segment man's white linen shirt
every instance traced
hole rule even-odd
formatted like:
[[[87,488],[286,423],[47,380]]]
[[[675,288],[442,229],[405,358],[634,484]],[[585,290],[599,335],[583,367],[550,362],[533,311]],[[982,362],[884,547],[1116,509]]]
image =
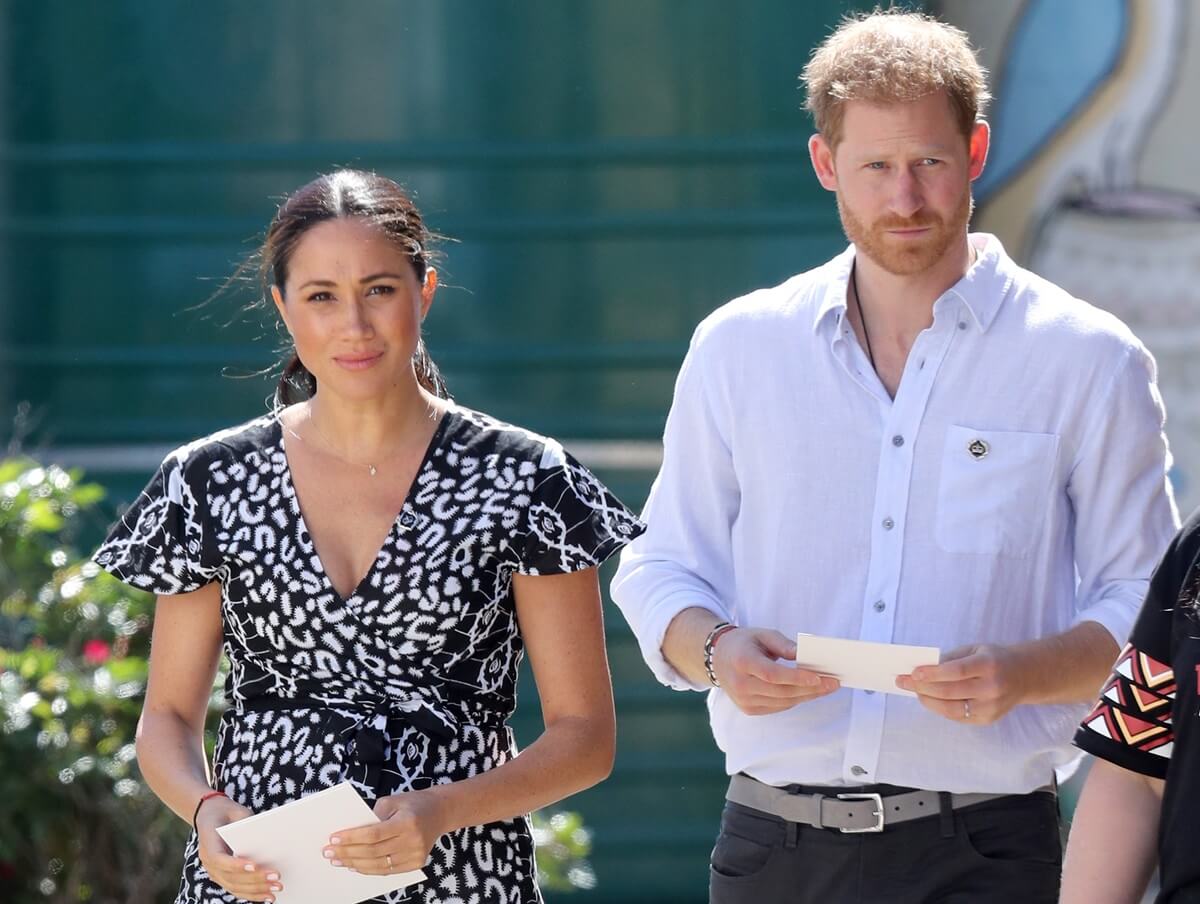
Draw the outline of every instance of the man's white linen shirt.
[[[670,620],[687,607],[700,606],[735,624],[872,641],[937,646],[944,652],[973,643],[1014,644],[1062,632],[1085,620],[1097,622],[1124,644],[1157,561],[1179,523],[1169,485],[1163,409],[1151,356],[1123,323],[1014,264],[993,235],[972,235],[979,256],[967,275],[934,302],[933,321],[911,348],[895,400],[889,398],[852,331],[845,310],[854,246],[823,266],[719,308],[697,328],[680,373],[664,435],[664,460],[643,512],[649,531],[626,548],[611,589],[657,678],[672,687],[697,689],[666,662],[660,648]],[[747,716],[719,688],[708,693],[711,724],[731,775],[742,771],[768,784],[891,784],[957,792],[1024,793],[1050,782],[1055,770],[1077,757],[1069,742],[1088,705],[1020,705],[993,725],[955,723],[927,711],[913,697],[844,689],[775,715]]]

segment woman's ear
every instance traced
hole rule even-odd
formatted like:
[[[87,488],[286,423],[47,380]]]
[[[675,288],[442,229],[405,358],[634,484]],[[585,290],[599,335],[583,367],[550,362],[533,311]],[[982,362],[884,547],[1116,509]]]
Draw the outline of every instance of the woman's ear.
[[[436,269],[428,267],[425,272],[425,276],[421,291],[422,295],[421,315],[422,321],[428,313],[433,303],[438,284],[438,278]]]
[[[276,308],[280,318],[290,334],[291,330],[288,320],[288,316],[281,289],[276,285],[270,285],[270,292],[272,300]]]

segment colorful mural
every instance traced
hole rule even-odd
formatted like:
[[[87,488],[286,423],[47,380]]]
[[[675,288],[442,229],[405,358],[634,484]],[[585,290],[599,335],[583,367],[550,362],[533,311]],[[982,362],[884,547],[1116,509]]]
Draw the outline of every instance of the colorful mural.
[[[987,171],[976,185],[976,228],[996,233],[1020,262],[1128,323],[1157,357],[1168,414],[1168,432],[1176,460],[1173,476],[1182,509],[1200,505],[1200,246],[1200,117],[1200,7],[1188,0],[971,0],[942,0],[933,11],[969,32],[991,73],[995,100],[989,115],[993,128],[993,145]]]

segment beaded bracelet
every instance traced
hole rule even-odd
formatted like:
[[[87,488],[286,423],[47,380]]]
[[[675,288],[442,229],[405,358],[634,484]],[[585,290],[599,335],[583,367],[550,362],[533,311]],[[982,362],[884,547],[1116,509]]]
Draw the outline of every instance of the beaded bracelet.
[[[198,831],[196,823],[200,809],[204,802],[217,796],[229,798],[225,792],[217,790],[211,790],[200,797],[195,809],[192,820],[192,826],[194,831]]]
[[[720,622],[709,631],[704,644],[704,667],[712,687],[721,687],[713,669],[713,657],[716,644],[721,635],[737,627],[729,622]]]

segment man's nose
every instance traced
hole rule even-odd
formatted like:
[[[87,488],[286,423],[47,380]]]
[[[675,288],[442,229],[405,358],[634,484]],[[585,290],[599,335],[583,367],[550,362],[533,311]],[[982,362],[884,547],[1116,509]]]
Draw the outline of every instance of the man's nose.
[[[923,199],[919,182],[910,170],[903,168],[898,171],[893,188],[890,205],[892,212],[901,217],[910,218],[923,207]]]

